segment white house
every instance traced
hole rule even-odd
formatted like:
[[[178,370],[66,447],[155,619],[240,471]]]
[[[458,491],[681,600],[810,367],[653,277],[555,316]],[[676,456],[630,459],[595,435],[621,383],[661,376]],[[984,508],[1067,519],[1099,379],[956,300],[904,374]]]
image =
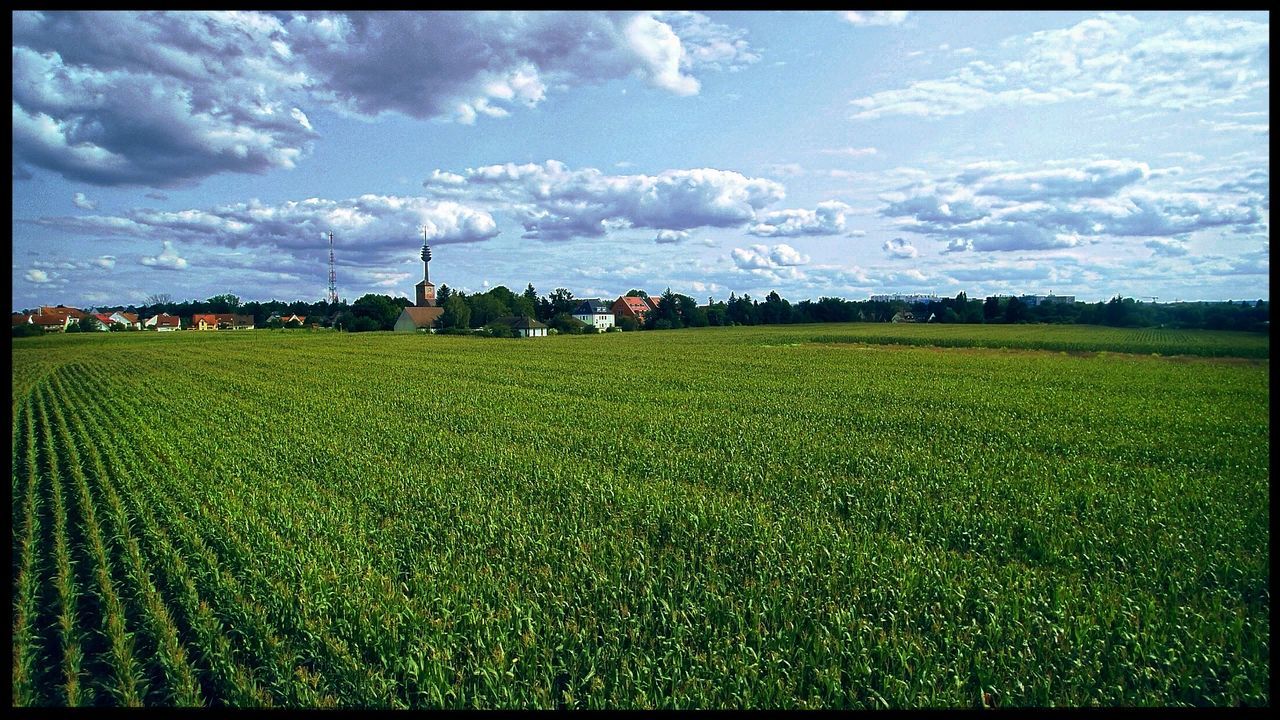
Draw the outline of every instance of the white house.
[[[594,326],[599,333],[615,325],[615,317],[612,305],[598,299],[586,299],[574,311],[573,317],[587,324]]]
[[[134,329],[140,329],[140,323],[137,315],[133,313],[128,313],[117,311],[112,313],[109,317],[112,323],[119,323]]]
[[[176,331],[180,329],[180,322],[179,317],[162,313],[147,319],[143,324],[145,328],[150,328],[159,331]]]
[[[517,331],[521,337],[545,337],[548,333],[548,327],[544,324],[535,319],[527,317],[521,317],[520,319],[512,323],[511,327]]]

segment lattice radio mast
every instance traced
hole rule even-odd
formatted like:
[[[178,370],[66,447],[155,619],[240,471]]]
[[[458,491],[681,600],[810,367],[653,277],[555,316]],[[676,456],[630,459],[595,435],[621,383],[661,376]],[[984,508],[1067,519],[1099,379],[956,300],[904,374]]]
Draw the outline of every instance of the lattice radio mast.
[[[330,305],[336,305],[338,302],[338,298],[336,286],[336,276],[334,256],[334,247],[333,232],[328,233],[329,245],[329,253],[328,294],[327,300]]]

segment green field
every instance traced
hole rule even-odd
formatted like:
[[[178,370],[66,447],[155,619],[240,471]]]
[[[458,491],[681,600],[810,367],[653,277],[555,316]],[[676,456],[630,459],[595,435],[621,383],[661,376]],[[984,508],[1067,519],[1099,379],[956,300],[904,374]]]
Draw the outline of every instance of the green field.
[[[127,333],[14,340],[12,353],[13,705],[227,705],[430,707],[888,707],[1070,705],[1269,705],[1269,341],[1261,334],[1034,326],[898,326],[862,324],[723,328],[516,340],[321,332]]]

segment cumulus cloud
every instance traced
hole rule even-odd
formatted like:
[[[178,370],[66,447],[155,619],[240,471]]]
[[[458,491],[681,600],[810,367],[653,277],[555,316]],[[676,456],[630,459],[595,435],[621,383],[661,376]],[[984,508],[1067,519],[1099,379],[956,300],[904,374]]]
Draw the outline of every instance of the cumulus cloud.
[[[899,219],[899,228],[947,242],[945,252],[1036,250],[1074,247],[1094,242],[1102,236],[1169,237],[1184,235],[1211,228],[1258,228],[1265,222],[1261,208],[1264,200],[1255,194],[1240,198],[1208,193],[1157,191],[1143,185],[1151,173],[1145,164],[1122,161],[1089,161],[1079,166],[1022,172],[994,172],[992,168],[980,169],[968,168],[957,174],[908,186],[909,191],[890,198],[880,214]]]
[[[39,284],[44,284],[50,282],[51,280],[50,276],[43,270],[33,268],[27,270],[25,274],[26,280],[32,283]]]
[[[263,248],[280,253],[271,259],[277,265],[285,261],[318,262],[323,255],[327,259],[327,232],[332,232],[343,264],[369,267],[380,266],[416,256],[416,247],[424,238],[434,244],[478,242],[496,237],[500,231],[490,213],[453,201],[436,201],[418,197],[367,195],[345,200],[314,198],[271,205],[255,201],[208,208],[173,211],[135,209],[118,216],[101,215],[39,219],[35,223],[75,234],[166,241],[175,239],[199,248]],[[143,264],[176,267],[176,260],[166,264],[164,253]]]
[[[23,11],[13,16],[13,178],[30,177],[29,167],[40,167],[92,185],[184,186],[220,172],[260,173],[291,168],[308,156],[317,133],[309,114],[320,107],[371,118],[387,112],[472,123],[480,116],[503,117],[516,108],[539,104],[549,92],[634,76],[668,92],[689,96],[699,90],[698,72],[739,69],[759,59],[746,42],[744,32],[713,22],[699,13],[453,12],[129,12],[95,13]]]
[[[820,151],[824,154],[834,155],[853,158],[869,156],[877,154],[878,150],[874,147],[846,147],[837,149],[825,149]]]
[[[91,200],[82,192],[76,192],[73,196],[72,202],[75,207],[86,210],[95,210],[97,207],[97,203]]]
[[[746,248],[734,248],[731,252],[731,257],[738,268],[746,270],[759,269],[774,269],[797,266],[807,264],[810,260],[809,256],[803,254],[786,244],[778,244],[771,247],[761,244],[756,244]]]
[[[690,233],[686,231],[666,230],[659,230],[655,238],[655,242],[659,244],[676,244],[685,242],[689,238]]]
[[[832,235],[841,233],[844,229],[846,220],[845,215],[851,209],[847,204],[837,201],[826,201],[818,204],[815,210],[791,209],[770,212],[762,214],[759,222],[751,226],[747,232],[753,235],[764,237],[785,237],[809,235]]]
[[[187,268],[188,264],[187,260],[179,256],[172,246],[172,241],[165,240],[162,244],[162,251],[156,256],[151,257],[145,256],[139,259],[140,264],[150,267],[154,267],[162,269],[183,270]]]
[[[882,247],[884,251],[892,257],[899,258],[915,258],[918,254],[918,250],[907,241],[899,237],[886,241]]]
[[[1158,25],[1126,15],[1104,13],[1064,29],[1043,31],[1007,40],[1002,49],[1015,55],[1014,59],[997,64],[976,59],[946,78],[911,82],[905,87],[878,92],[852,101],[856,119],[870,119],[892,115],[945,116],[1007,106],[1047,104],[1083,100],[1131,106],[1179,109],[1229,104],[1269,90],[1269,28],[1267,23],[1196,15],[1161,33]]]
[[[574,171],[558,161],[550,160],[540,164],[507,164],[468,169],[461,174],[435,172],[423,183],[429,195],[466,198],[476,203],[491,202],[510,209],[525,227],[524,237],[551,240],[604,236],[610,229],[632,227],[679,231],[702,227],[736,227],[755,219],[760,209],[786,196],[781,184],[763,178],[749,178],[736,172],[708,168],[664,171],[656,175],[607,175],[592,167]]]
[[[1146,241],[1144,245],[1152,250],[1156,256],[1174,257],[1184,256],[1188,254],[1188,250],[1184,242],[1173,238],[1153,238]]]
[[[116,263],[116,257],[111,255],[103,255],[91,261],[93,264],[106,269],[110,269],[114,267]]]
[[[909,11],[844,11],[839,13],[840,17],[847,22],[856,26],[891,26],[903,24],[909,15]]]

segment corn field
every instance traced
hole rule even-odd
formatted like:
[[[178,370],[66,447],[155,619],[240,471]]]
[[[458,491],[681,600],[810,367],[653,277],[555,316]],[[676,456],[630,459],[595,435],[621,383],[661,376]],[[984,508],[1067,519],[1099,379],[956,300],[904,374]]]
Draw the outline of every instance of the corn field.
[[[12,705],[462,708],[866,708],[1006,706],[1269,705],[1269,359],[1265,335],[1073,328],[1041,340],[1027,328],[847,326],[730,328],[509,340],[382,333],[287,332],[120,334],[19,339],[12,345]]]

